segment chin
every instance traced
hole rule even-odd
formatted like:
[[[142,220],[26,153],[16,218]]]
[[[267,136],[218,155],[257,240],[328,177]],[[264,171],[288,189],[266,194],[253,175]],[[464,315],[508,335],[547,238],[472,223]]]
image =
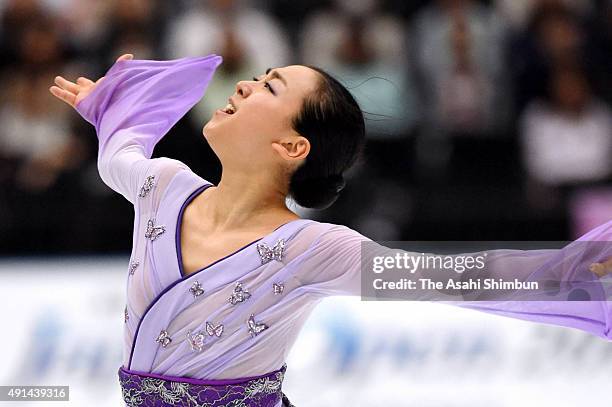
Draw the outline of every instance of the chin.
[[[215,127],[214,123],[210,123],[212,122],[212,119],[211,119],[203,126],[202,133],[205,138],[207,138],[215,133]]]

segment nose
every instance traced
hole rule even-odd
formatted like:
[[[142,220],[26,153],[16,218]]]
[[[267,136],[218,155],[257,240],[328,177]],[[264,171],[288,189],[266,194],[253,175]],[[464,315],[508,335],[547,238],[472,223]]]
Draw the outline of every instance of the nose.
[[[251,85],[246,81],[239,81],[236,86],[236,91],[240,96],[244,98],[248,96],[252,91],[253,90]]]

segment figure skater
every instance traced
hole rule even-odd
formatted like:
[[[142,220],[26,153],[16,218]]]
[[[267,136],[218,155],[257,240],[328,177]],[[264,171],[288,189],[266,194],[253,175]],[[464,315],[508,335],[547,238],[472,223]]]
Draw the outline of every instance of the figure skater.
[[[307,208],[326,208],[334,202],[345,185],[343,175],[361,153],[365,137],[363,113],[349,91],[323,70],[314,66],[294,65],[279,67],[238,83],[226,106],[216,110],[203,128],[203,134],[222,164],[222,177],[217,186],[202,178],[180,161],[165,157],[151,159],[154,146],[202,97],[222,58],[216,54],[163,61],[134,59],[131,53],[121,56],[104,76],[95,82],[81,76],[74,83],[58,76],[49,92],[76,109],[82,117],[94,125],[99,139],[98,170],[103,181],[135,206],[133,246],[126,270],[126,296],[123,364],[118,371],[124,402],[129,406],[291,406],[281,387],[287,367],[285,360],[310,312],[324,298],[334,295],[361,295],[361,244],[371,240],[346,226],[300,218],[286,206],[286,197]],[[581,329],[610,340],[611,312],[607,301],[552,302],[467,301],[455,304],[511,317]],[[525,276],[550,268],[567,275],[588,271],[588,264],[559,260],[560,250],[494,250],[488,260],[506,265]],[[592,277],[605,277],[612,254],[604,250],[594,257]],[[608,241],[612,236],[612,222],[607,222],[579,239],[585,241]]]

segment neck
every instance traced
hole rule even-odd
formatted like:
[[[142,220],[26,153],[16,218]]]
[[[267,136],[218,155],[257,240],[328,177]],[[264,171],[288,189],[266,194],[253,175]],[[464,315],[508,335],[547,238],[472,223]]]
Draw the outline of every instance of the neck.
[[[281,183],[274,177],[262,172],[255,174],[237,173],[229,171],[223,171],[221,179],[216,187],[210,187],[211,191],[198,205],[200,214],[214,230],[225,230],[238,229],[250,226],[265,225],[272,223],[278,223],[278,218],[299,218],[287,208],[285,198],[287,192],[280,187]]]

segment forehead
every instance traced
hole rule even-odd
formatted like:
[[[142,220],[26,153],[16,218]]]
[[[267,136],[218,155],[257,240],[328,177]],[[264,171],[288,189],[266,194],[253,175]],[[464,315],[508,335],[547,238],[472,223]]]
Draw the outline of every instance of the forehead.
[[[273,68],[270,73],[274,70],[284,77],[287,83],[287,87],[285,88],[280,80],[274,80],[290,94],[302,96],[315,89],[319,79],[318,77],[319,73],[303,65],[288,65],[288,66]]]

